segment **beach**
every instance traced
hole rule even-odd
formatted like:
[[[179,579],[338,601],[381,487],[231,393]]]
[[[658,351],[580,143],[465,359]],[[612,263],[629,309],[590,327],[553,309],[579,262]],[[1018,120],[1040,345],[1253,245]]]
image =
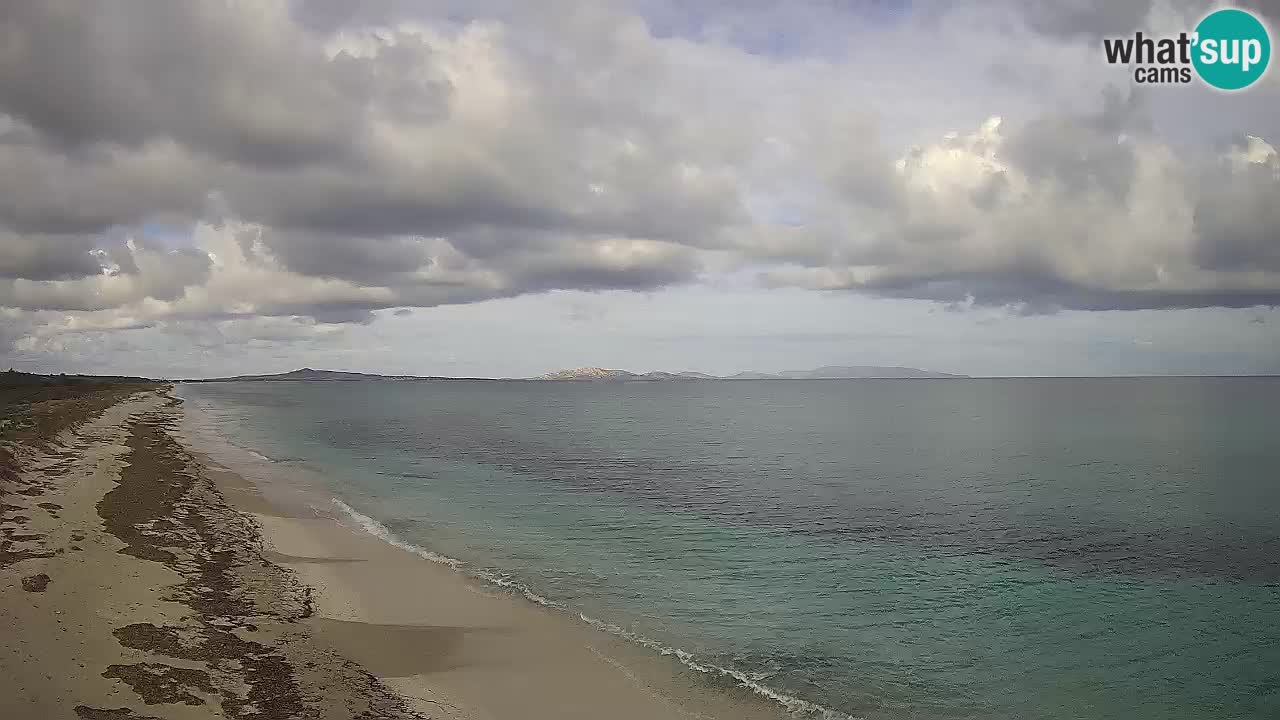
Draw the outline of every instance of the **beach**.
[[[262,487],[183,444],[180,403],[167,388],[107,387],[66,393],[66,398],[6,406],[21,430],[5,433],[0,564],[0,714],[8,718],[408,718],[765,718],[782,716],[780,706],[723,678],[699,676],[672,658],[608,635],[564,614],[472,580],[445,565],[379,539],[343,514]]]
[[[1273,473],[1274,380],[955,381],[929,388],[917,383],[708,383],[675,390],[644,384],[581,388],[473,383],[78,384],[56,379],[31,391],[0,390],[0,718],[444,718],[482,720],[572,718],[896,718],[1274,717],[1278,638]],[[1201,424],[1173,433],[1159,417],[1207,417],[1226,431],[1213,443],[1196,442]],[[990,436],[1023,427],[1007,458],[991,458]],[[1071,398],[1052,418],[1037,414],[1045,397]],[[947,439],[936,450],[914,443],[920,435]]]

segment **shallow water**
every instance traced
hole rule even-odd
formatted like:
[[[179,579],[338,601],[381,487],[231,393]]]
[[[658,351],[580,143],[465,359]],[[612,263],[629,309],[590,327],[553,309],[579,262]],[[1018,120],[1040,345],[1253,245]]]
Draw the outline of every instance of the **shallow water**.
[[[653,644],[686,652],[692,665],[725,669],[779,695],[865,718],[1280,718],[1280,382],[1275,379],[1138,379],[829,381],[584,384],[461,382],[252,383],[182,385],[179,392],[206,427],[281,464],[319,472],[334,497],[398,540],[465,563],[467,570]]]

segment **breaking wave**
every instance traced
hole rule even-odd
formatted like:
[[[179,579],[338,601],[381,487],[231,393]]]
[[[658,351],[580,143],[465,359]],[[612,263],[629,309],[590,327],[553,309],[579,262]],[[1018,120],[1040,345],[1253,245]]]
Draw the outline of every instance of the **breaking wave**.
[[[545,597],[535,592],[523,583],[500,571],[484,568],[472,568],[464,561],[443,555],[402,540],[380,522],[356,510],[340,499],[331,498],[332,504],[349,517],[365,532],[389,544],[432,562],[446,566],[514,594],[518,594],[539,605],[577,615],[580,620],[595,629],[623,639],[663,655],[677,658],[684,666],[705,675],[729,679],[756,694],[774,701],[795,715],[826,720],[858,720],[851,716],[783,692],[759,682],[759,678],[747,673],[700,660],[685,650],[667,645],[614,624],[574,611],[565,604]]]

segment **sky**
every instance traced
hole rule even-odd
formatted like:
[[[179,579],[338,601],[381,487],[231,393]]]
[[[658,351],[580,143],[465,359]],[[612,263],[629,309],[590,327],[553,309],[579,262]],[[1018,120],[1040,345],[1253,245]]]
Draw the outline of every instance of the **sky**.
[[[310,367],[404,374],[521,377],[577,365],[728,373],[850,365],[896,365],[975,375],[1280,374],[1280,72],[1273,69],[1248,90],[1228,94],[1199,85],[1135,85],[1131,69],[1105,63],[1102,38],[1183,32],[1220,4],[1195,0],[990,0],[983,2],[880,0],[544,0],[293,0],[91,3],[51,0],[0,6],[0,365],[30,371],[206,377]],[[1244,3],[1277,31],[1280,2]]]

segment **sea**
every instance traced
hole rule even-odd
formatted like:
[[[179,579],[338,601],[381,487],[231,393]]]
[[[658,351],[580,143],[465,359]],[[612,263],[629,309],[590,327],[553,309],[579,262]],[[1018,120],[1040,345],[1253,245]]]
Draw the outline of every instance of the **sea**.
[[[772,698],[799,716],[872,720],[1280,718],[1280,378],[1101,378],[1097,379],[949,379],[583,383],[496,381],[265,382],[181,384],[177,394],[200,427],[279,466],[319,477],[334,509],[383,539],[681,661],[713,683],[738,684]]]

